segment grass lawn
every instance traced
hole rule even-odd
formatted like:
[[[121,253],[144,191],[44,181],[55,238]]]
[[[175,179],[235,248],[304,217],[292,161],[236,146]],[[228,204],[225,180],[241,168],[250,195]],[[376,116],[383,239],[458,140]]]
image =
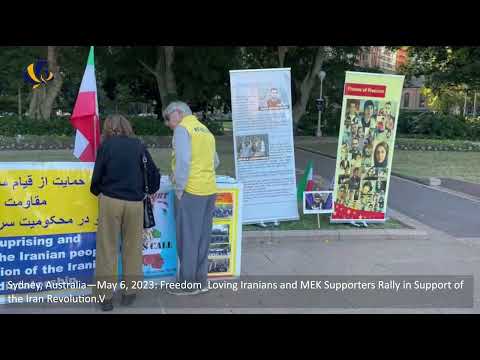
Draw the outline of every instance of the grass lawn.
[[[294,139],[295,146],[299,146],[303,148],[310,149],[316,151],[335,157],[337,156],[337,139],[330,138],[320,141],[314,137],[298,137]]]
[[[263,228],[256,225],[245,225],[243,228],[244,231],[281,230],[318,230],[317,214],[303,214],[300,208],[299,213],[300,218],[299,221],[291,221],[281,222],[278,227],[269,226],[268,228]],[[320,230],[332,230],[353,229],[357,228],[349,224],[330,224],[330,214],[322,214],[320,217]],[[369,224],[368,229],[401,229],[406,227],[403,224],[394,219],[390,218],[383,224]]]
[[[34,162],[41,161],[46,162],[50,161],[55,162],[63,161],[68,162],[72,161],[74,162],[78,161],[73,155],[71,149],[63,149],[61,150],[40,150],[4,151],[0,151],[0,162]],[[227,152],[227,145],[222,143],[217,144],[217,149],[221,162],[217,170],[217,174],[235,176],[233,155],[230,144]],[[155,162],[160,169],[162,174],[166,175],[170,173],[171,151],[170,149],[149,149],[150,152]]]
[[[68,162],[73,161],[79,161],[73,156],[71,148],[63,150],[38,150],[30,151],[26,150],[18,151],[0,151],[0,162],[20,162],[41,161],[45,162],[52,161],[64,161]],[[235,176],[234,167],[234,161],[231,142],[228,138],[217,141],[217,149],[220,159],[220,164],[216,174],[223,175]],[[300,221],[281,222],[280,226],[266,229],[283,230],[311,230],[318,229],[317,219],[317,215],[304,215],[300,209]],[[171,153],[170,149],[150,149],[153,159],[164,175],[170,174],[170,169]],[[321,229],[328,229],[332,230],[343,229],[353,229],[352,225],[334,224],[330,224],[328,215],[321,215]],[[390,218],[385,224],[371,224],[368,228],[383,228],[394,229],[404,227],[400,223]],[[252,225],[244,226],[244,230],[262,230],[262,228]]]
[[[402,175],[418,177],[444,177],[476,183],[480,183],[480,153],[476,152],[424,151],[413,151],[396,149],[394,153],[392,170]],[[337,143],[330,138],[324,141],[320,141],[313,137],[295,138],[295,145],[321,152],[336,157],[337,149]]]
[[[392,170],[401,174],[409,176],[422,177],[440,177],[449,178],[477,183],[480,183],[480,153],[476,152],[465,152],[431,151],[427,152],[417,151],[405,151],[396,149],[394,154],[393,161],[393,166]]]

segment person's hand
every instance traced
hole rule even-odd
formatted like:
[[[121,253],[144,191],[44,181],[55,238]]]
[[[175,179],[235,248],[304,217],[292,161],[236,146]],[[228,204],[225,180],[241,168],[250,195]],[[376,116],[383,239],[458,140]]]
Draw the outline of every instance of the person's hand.
[[[170,175],[170,180],[172,184],[175,184],[175,175],[173,174]]]
[[[160,192],[156,192],[156,193],[149,195],[149,197],[152,203],[152,205],[155,204],[155,203],[160,196]]]

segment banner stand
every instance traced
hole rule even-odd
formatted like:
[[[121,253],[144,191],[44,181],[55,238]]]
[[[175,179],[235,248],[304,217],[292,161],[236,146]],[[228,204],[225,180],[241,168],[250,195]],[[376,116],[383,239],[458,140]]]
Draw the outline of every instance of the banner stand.
[[[386,220],[387,202],[397,125],[399,116],[404,79],[404,75],[377,74],[347,71],[345,81],[336,162],[336,168],[334,180],[334,199],[335,207],[330,219],[330,223],[347,223],[357,227],[363,226],[368,227],[367,223],[384,223]]]
[[[236,179],[244,185],[244,210],[243,224],[257,224],[263,228],[267,222],[273,222],[275,226],[281,221],[299,220],[296,193],[296,172],[293,133],[291,79],[290,68],[267,69],[231,70],[230,75],[232,122],[234,146],[235,174]]]
[[[96,235],[98,223],[98,199],[90,193],[90,185],[94,163],[79,162],[35,162],[15,163],[0,163],[0,210],[3,217],[0,222],[0,304],[33,303],[40,299],[49,301],[49,294],[58,298],[76,298],[92,294],[96,256]],[[209,280],[239,278],[241,270],[243,185],[230,177],[216,176],[217,192],[208,258],[209,266]],[[160,189],[153,197],[156,227],[143,231],[143,263],[144,281],[150,283],[170,282],[175,279],[177,271],[176,236],[173,204],[175,195],[168,177],[162,176]],[[119,275],[123,271],[119,260]]]

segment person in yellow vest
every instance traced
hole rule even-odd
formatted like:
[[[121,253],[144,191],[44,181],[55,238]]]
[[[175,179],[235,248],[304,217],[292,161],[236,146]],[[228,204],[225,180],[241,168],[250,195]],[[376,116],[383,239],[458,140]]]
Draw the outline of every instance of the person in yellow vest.
[[[215,139],[207,127],[194,116],[189,106],[183,102],[171,102],[162,113],[168,127],[173,130],[172,155],[172,182],[176,193],[175,202],[176,239],[178,259],[177,274],[177,283],[175,287],[169,288],[168,292],[175,295],[193,295],[208,291],[208,257],[216,195],[217,191],[215,170],[219,163],[215,145]]]

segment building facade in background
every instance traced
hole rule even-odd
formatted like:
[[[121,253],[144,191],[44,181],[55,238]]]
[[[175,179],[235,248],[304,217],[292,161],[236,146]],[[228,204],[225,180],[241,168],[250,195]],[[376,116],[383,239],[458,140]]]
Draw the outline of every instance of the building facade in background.
[[[376,69],[388,74],[398,74],[402,67],[408,63],[408,52],[406,46],[394,51],[393,51],[384,46],[368,46],[363,49],[357,57],[355,65],[360,67]],[[401,101],[401,110],[422,111],[428,111],[426,97],[422,95],[422,88],[426,79],[422,76],[417,78],[413,78],[405,81]]]
[[[422,89],[424,85],[425,79],[423,75],[419,77],[414,77],[408,80],[406,80],[404,86],[402,94],[401,105],[401,109],[405,110],[420,111],[426,111],[428,110],[426,97],[422,93]]]
[[[407,51],[403,48],[396,51],[392,51],[384,46],[370,46],[363,49],[357,57],[356,65],[362,67],[376,69],[380,70],[385,73],[390,73],[394,74],[398,72],[401,65],[404,65],[407,61]]]

